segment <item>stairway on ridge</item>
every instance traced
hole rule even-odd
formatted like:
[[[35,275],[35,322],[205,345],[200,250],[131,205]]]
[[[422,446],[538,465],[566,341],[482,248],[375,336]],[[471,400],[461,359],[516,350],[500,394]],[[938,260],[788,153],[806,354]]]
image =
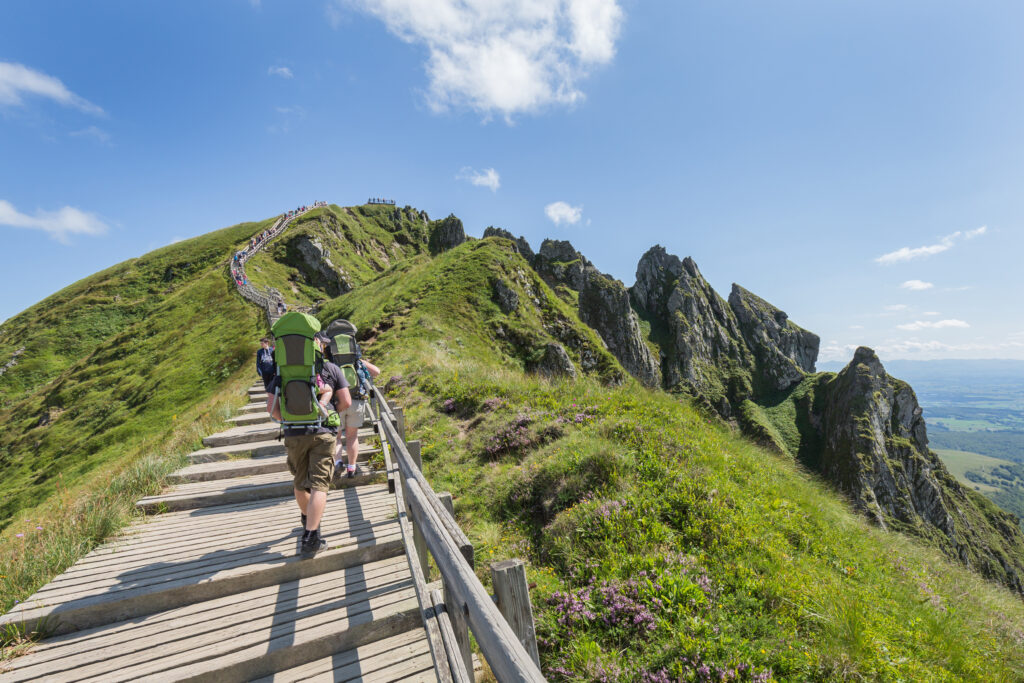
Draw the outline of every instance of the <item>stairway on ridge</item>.
[[[397,520],[394,496],[389,493],[375,433],[367,428],[360,432],[359,476],[335,479],[321,527],[329,548],[306,560],[298,556],[301,528],[282,442],[276,439],[278,428],[259,411],[267,398],[261,386],[249,388],[250,404],[240,410],[233,426],[204,439],[204,448],[190,454],[190,465],[172,475],[172,488],[137,502],[138,509],[157,513],[130,527],[77,562],[0,621],[45,627],[53,633],[24,656],[5,662],[0,682],[40,679],[76,681],[160,680],[265,681],[321,680],[428,681],[436,676]]]

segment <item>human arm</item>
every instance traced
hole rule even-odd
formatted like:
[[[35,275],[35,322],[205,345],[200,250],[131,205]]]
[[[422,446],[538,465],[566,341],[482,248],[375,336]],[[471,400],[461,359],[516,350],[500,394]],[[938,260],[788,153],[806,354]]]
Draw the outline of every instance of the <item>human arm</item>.
[[[271,416],[273,420],[281,420],[280,407],[279,403],[275,402],[276,397],[273,393],[269,393],[267,399],[267,411]]]
[[[338,390],[334,394],[336,407],[339,413],[343,412],[351,406],[352,402],[351,394],[347,386]]]
[[[361,361],[366,368],[369,373],[373,378],[377,377],[380,373],[380,369],[376,366],[365,359],[361,359]]]

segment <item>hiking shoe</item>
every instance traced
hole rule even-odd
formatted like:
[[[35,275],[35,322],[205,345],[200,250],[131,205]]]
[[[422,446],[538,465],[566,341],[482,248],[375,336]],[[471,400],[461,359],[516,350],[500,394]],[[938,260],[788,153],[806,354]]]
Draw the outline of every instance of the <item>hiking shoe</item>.
[[[320,550],[324,549],[327,545],[326,541],[322,538],[318,531],[304,533],[302,540],[300,553],[302,557],[306,559],[314,557]]]
[[[346,475],[347,478],[353,478],[356,476],[357,472],[357,468],[353,467],[351,468],[347,468]]]

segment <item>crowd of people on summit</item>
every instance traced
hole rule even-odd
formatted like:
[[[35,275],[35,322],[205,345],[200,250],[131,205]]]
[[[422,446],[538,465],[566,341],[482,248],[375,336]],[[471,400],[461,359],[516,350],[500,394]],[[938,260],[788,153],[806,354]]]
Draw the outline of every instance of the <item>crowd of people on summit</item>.
[[[391,199],[379,198],[368,198],[367,204],[395,205],[395,200]]]

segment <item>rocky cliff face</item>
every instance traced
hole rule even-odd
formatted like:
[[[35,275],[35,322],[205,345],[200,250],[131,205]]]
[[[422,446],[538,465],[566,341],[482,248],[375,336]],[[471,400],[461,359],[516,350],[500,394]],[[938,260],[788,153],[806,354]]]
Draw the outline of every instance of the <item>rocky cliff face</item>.
[[[518,253],[532,266],[534,263],[535,255],[527,240],[523,236],[515,237],[509,231],[491,226],[484,230],[483,237],[497,237],[510,240],[515,246]]]
[[[437,253],[449,250],[467,241],[462,221],[454,215],[450,215],[444,219],[435,222],[431,225],[428,245],[431,253]]]
[[[350,291],[352,287],[348,277],[343,269],[332,262],[329,251],[319,239],[302,235],[288,242],[288,250],[290,259],[299,269],[310,283],[322,289],[332,296],[338,296]]]
[[[655,355],[645,342],[635,313],[630,306],[630,298],[624,284],[594,270],[589,272],[579,293],[579,313],[581,320],[599,333],[610,351],[620,362],[626,370],[644,384],[652,387],[659,386],[661,379],[659,365]]]
[[[577,293],[578,312],[582,321],[598,332],[608,349],[629,373],[648,386],[657,386],[661,380],[656,358],[644,340],[636,314],[631,307],[628,292],[622,283],[600,272],[567,241],[545,240],[533,260],[534,270],[553,288],[565,287]]]
[[[787,314],[738,285],[733,284],[729,299],[729,303],[737,319],[744,340],[753,353],[757,368],[757,379],[768,389],[782,390],[793,386],[801,381],[806,373],[814,373],[820,341],[818,336],[796,325],[788,319]]]
[[[858,348],[851,363],[833,378],[819,384],[817,397],[804,422],[805,429],[814,431],[809,440],[820,445],[816,461],[808,463],[841,490],[879,526],[907,532],[935,540],[946,553],[1017,590],[1024,593],[1024,538],[1013,516],[980,502],[955,480],[928,447],[926,425],[912,387],[889,376],[873,350],[863,347]]]
[[[737,317],[730,306],[706,281],[691,258],[680,260],[657,245],[641,258],[637,271],[637,281],[632,291],[633,299],[649,321],[660,342],[663,386],[671,390],[685,390],[706,401],[723,417],[730,417],[737,405],[753,394],[753,378],[757,371],[754,355],[744,340]]]

